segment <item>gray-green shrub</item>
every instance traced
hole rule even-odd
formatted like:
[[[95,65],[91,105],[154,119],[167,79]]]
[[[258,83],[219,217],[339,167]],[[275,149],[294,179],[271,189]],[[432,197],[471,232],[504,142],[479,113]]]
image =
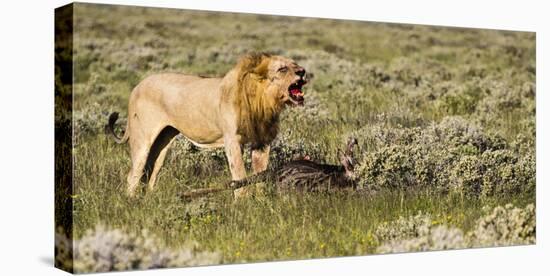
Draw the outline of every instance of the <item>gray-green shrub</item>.
[[[56,263],[68,269],[72,268],[77,273],[102,272],[128,270],[189,266],[216,264],[221,262],[221,254],[198,250],[193,244],[174,250],[167,247],[154,235],[145,230],[138,234],[128,233],[119,229],[111,229],[100,225],[89,231],[81,238],[72,242],[60,233],[56,236],[56,250],[60,253],[56,255]]]
[[[530,204],[523,208],[518,208],[510,204],[503,206],[498,206],[492,209],[487,206],[483,207],[485,215],[477,220],[474,229],[465,234],[462,230],[451,226],[433,223],[429,215],[420,214],[405,218],[401,217],[397,220],[382,224],[375,230],[374,234],[380,244],[376,251],[380,253],[392,253],[454,249],[477,247],[503,246],[514,245],[535,244],[536,235],[536,221],[534,204]]]
[[[532,203],[523,208],[519,208],[515,207],[511,204],[506,204],[508,205],[495,207],[492,211],[486,210],[486,215],[478,220],[475,227],[467,236],[471,241],[472,246],[484,247],[513,245],[534,244],[536,240],[536,216],[535,207]]]
[[[368,190],[395,189],[406,189],[422,187],[431,187],[432,191],[457,192],[468,196],[483,197],[522,192],[535,192],[535,163],[533,147],[516,149],[517,145],[521,145],[526,142],[508,143],[499,135],[485,132],[478,126],[460,117],[445,117],[440,123],[419,127],[400,127],[388,128],[382,123],[372,127],[368,126],[351,134],[361,140],[364,153],[356,170],[359,186]]]

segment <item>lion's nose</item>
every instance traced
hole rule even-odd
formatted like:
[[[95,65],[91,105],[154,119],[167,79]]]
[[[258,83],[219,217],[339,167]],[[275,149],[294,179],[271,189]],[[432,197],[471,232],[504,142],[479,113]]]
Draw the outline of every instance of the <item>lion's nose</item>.
[[[304,68],[300,67],[296,70],[295,74],[296,73],[298,76],[303,77],[304,77],[306,72]]]

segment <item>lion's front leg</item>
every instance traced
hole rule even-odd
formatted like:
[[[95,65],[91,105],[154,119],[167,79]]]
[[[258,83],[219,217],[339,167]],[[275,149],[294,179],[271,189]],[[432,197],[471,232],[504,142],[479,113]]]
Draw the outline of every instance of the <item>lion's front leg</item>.
[[[233,181],[244,179],[246,177],[246,173],[244,163],[242,157],[242,151],[240,143],[238,137],[226,137],[224,142],[225,144],[225,151],[228,161],[230,169],[232,176]]]
[[[268,165],[269,159],[270,146],[268,145],[261,148],[252,150],[252,165],[253,173],[256,174],[266,170]]]

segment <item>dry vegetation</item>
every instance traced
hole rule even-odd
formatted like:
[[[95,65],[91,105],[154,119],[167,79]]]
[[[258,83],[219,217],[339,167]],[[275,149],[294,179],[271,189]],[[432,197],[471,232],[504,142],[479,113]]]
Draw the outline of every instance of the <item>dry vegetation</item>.
[[[535,179],[535,35],[530,33],[252,15],[228,14],[76,4],[74,111],[75,170],[73,204],[77,259],[74,265],[78,272],[307,258],[348,255],[535,243],[534,201]],[[338,164],[337,151],[351,135],[359,140],[357,175],[358,190],[354,192],[282,194],[271,193],[234,202],[229,192],[185,202],[179,195],[193,188],[218,187],[230,177],[223,150],[200,151],[180,137],[174,144],[159,177],[158,189],[134,199],[125,196],[126,173],[130,165],[127,145],[116,145],[101,132],[111,111],[125,112],[130,91],[143,77],[156,72],[177,72],[215,76],[222,76],[241,55],[251,51],[265,51],[294,58],[311,73],[312,80],[305,90],[306,106],[285,111],[279,136],[272,146],[271,167],[277,168],[297,155],[308,155],[317,162]],[[158,259],[96,264],[92,250],[104,251],[99,243],[129,257],[154,256]],[[144,228],[153,237],[155,246],[139,238]]]

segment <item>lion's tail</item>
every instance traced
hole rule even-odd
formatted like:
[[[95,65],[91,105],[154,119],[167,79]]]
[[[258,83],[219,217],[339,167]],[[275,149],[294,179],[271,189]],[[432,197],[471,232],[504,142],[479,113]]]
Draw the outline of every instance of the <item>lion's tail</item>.
[[[120,144],[124,143],[128,140],[129,136],[128,130],[127,132],[128,127],[127,126],[124,134],[123,137],[118,137],[114,130],[114,125],[118,119],[119,115],[118,112],[113,112],[109,117],[107,126],[106,124],[105,126],[105,130],[106,134],[111,135],[115,141],[116,143]]]

